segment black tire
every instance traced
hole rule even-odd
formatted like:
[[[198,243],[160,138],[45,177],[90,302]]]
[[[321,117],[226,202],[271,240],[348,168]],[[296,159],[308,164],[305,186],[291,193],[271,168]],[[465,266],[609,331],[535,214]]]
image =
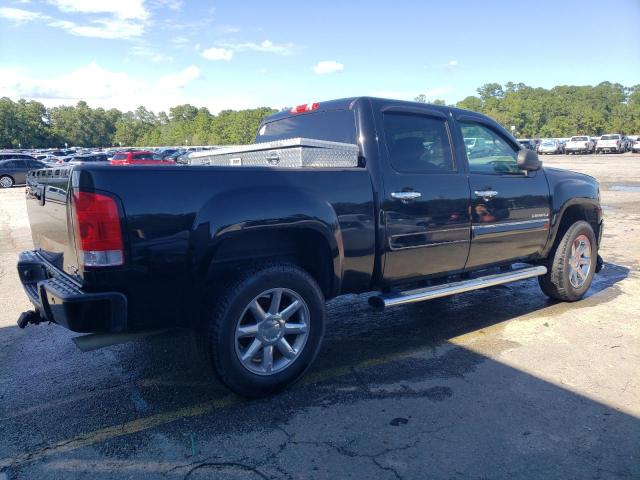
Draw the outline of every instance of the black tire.
[[[323,293],[313,277],[297,266],[286,263],[268,265],[254,270],[247,270],[238,275],[215,299],[207,320],[207,346],[212,363],[220,379],[233,391],[243,396],[255,398],[263,397],[277,392],[289,386],[301,377],[317,356],[324,334],[326,313]],[[241,361],[236,349],[236,326],[250,303],[259,295],[274,288],[283,288],[294,292],[302,298],[308,309],[308,334],[298,356],[284,369],[272,374],[259,374],[251,372]]]
[[[1,177],[0,175],[0,188],[9,188],[13,187],[15,183],[13,178],[10,176],[6,175],[2,175]]]
[[[590,224],[585,221],[578,221],[570,226],[549,256],[546,265],[548,270],[546,274],[538,278],[541,289],[549,297],[558,300],[572,302],[581,299],[591,286],[596,267],[598,250],[596,236]],[[578,289],[571,283],[569,278],[571,270],[570,263],[573,243],[582,234],[590,241],[590,267],[586,279]]]

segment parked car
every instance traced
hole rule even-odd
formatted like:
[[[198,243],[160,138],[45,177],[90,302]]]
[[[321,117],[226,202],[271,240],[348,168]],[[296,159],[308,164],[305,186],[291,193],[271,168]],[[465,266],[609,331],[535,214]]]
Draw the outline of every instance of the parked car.
[[[0,188],[11,188],[12,186],[26,183],[26,176],[28,171],[45,168],[45,164],[34,159],[12,158],[14,159],[0,159]]]
[[[571,137],[565,146],[565,154],[576,153],[583,153],[588,154],[593,153],[595,149],[595,145],[588,136],[575,136]]]
[[[541,142],[538,148],[538,153],[543,154],[560,154],[564,153],[564,148],[561,142],[557,140],[545,140]]]
[[[70,164],[74,164],[88,162],[109,162],[109,158],[107,154],[103,153],[91,153],[78,155],[73,156],[69,161]]]
[[[32,160],[37,160],[34,156],[27,154],[16,152],[0,152],[0,161],[3,160],[13,159]]]
[[[633,141],[632,150],[633,153],[640,153],[640,136],[635,136],[635,140]]]
[[[611,152],[616,153],[623,153],[625,148],[622,136],[621,134],[607,134],[601,136],[596,145],[596,153],[607,153]]]
[[[622,140],[624,152],[627,152],[632,150],[633,140],[629,137],[625,135],[626,136],[623,136]]]
[[[537,276],[543,293],[556,300],[575,301],[584,296],[603,261],[597,254],[603,229],[598,182],[586,175],[554,168],[543,169],[536,153],[520,147],[516,139],[496,122],[484,115],[451,107],[362,97],[299,106],[267,117],[260,126],[255,143],[268,166],[242,166],[243,149],[228,166],[155,166],[116,168],[90,163],[60,169],[56,175],[29,175],[27,190],[27,208],[36,250],[21,253],[17,272],[35,309],[20,315],[19,327],[50,321],[74,331],[118,333],[183,326],[200,332],[220,378],[233,390],[245,396],[265,396],[294,383],[309,367],[319,351],[326,326],[325,301],[343,294],[379,290],[369,301],[374,308],[387,308]],[[322,155],[319,167],[286,166],[284,155],[269,149],[291,137],[312,138],[316,146],[297,147],[291,154]],[[349,154],[349,166],[326,169]],[[60,190],[55,202],[46,198],[50,187]],[[464,138],[477,138],[474,148],[465,147]]]
[[[115,154],[110,161],[111,164],[116,165],[149,165],[176,164],[173,160],[164,159],[157,154],[151,151],[137,150],[124,152],[119,152]]]
[[[518,142],[525,148],[529,150],[536,151],[537,146],[534,140],[528,139],[518,139]]]
[[[182,150],[183,149],[173,148],[167,148],[165,149],[160,149],[156,152],[161,158],[165,159],[169,158],[175,160],[174,154],[179,154]]]

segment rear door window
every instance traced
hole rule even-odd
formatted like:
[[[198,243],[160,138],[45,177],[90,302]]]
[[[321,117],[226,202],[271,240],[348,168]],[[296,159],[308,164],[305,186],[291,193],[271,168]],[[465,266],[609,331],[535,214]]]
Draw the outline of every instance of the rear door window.
[[[16,159],[17,160],[10,160],[4,163],[4,168],[11,169],[22,169],[26,168],[25,161]]]
[[[449,133],[445,119],[416,114],[400,113],[384,113],[384,127],[385,139],[391,164],[395,170],[401,172],[446,173],[454,171],[454,167]]]

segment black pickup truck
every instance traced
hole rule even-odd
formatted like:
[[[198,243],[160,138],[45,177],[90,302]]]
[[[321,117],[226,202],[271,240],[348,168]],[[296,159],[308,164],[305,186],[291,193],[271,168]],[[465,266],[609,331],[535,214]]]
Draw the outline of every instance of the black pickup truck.
[[[139,332],[170,327],[190,327],[201,333],[220,378],[233,390],[247,396],[267,395],[288,385],[301,376],[317,355],[325,329],[325,301],[342,294],[375,291],[369,302],[378,308],[425,300],[537,276],[543,292],[556,300],[575,301],[584,295],[602,264],[598,251],[603,228],[598,182],[589,176],[541,166],[535,152],[520,147],[518,141],[493,120],[477,113],[444,106],[363,97],[316,103],[272,115],[262,122],[256,143],[299,137],[358,145],[358,166],[310,168],[182,166],[113,166],[90,164],[40,170],[29,174],[26,197],[35,249],[19,255],[18,274],[35,309],[20,316],[19,326],[49,321],[77,332]]]

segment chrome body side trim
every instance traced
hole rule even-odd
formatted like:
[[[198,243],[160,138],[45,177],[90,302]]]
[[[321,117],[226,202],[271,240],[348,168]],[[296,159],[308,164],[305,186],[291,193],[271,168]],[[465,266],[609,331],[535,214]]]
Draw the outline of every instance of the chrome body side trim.
[[[477,224],[473,225],[472,229],[474,236],[479,236],[503,233],[510,234],[516,234],[522,232],[527,232],[539,229],[544,230],[548,230],[550,221],[547,217],[542,219],[538,219],[523,221],[486,224],[488,225]]]
[[[419,248],[425,248],[444,245],[470,242],[470,226],[448,228],[433,230],[428,230],[421,232],[404,233],[391,236],[389,239],[389,246],[390,250],[395,251]],[[417,242],[413,244],[401,244],[402,240],[410,241],[413,237]],[[437,239],[439,235],[443,235],[451,240]],[[457,235],[453,232],[459,232]]]

